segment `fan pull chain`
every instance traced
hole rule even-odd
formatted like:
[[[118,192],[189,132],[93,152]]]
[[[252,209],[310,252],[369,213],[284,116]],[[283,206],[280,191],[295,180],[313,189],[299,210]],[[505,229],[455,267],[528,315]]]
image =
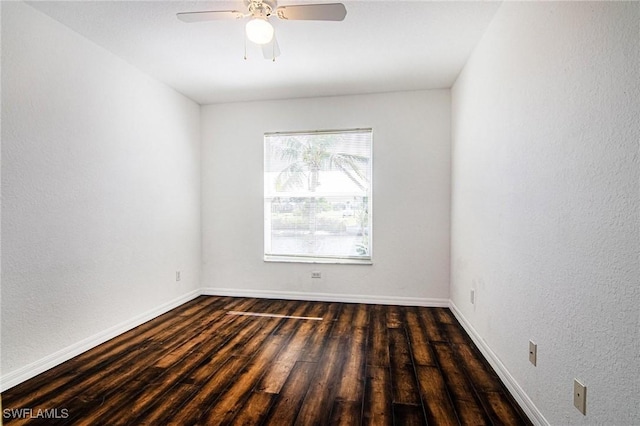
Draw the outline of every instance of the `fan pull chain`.
[[[245,35],[244,40],[244,60],[247,60],[247,38]]]
[[[275,52],[275,43],[276,45],[275,38],[272,42],[272,62],[274,62],[276,61]]]

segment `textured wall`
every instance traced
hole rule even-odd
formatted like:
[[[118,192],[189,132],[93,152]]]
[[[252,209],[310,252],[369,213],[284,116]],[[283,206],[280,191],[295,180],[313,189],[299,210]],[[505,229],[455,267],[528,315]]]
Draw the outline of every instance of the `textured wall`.
[[[591,424],[640,425],[639,385],[640,381],[639,334],[640,327],[639,148],[640,129],[639,88],[640,3],[591,2],[504,3],[452,89],[452,299],[551,424]],[[572,381],[576,377],[588,386],[587,417],[578,412],[572,405]],[[528,364],[528,339],[538,343],[538,367]],[[469,289],[476,288],[477,304],[469,302]]]
[[[198,288],[200,267],[199,164],[199,105],[145,75],[118,58],[23,3],[2,2],[2,370],[3,376]],[[182,269],[182,281],[175,282],[175,269]]]
[[[247,290],[448,299],[449,261],[450,96],[448,90],[430,91],[214,105],[202,107],[203,164],[203,286]],[[263,263],[263,136],[264,132],[351,128],[373,127],[373,265],[324,265]],[[310,280],[311,270],[323,271],[323,280]]]

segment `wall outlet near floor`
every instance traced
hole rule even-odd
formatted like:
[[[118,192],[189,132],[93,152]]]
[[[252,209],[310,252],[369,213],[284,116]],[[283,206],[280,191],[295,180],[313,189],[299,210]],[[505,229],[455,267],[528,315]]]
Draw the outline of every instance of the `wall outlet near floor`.
[[[312,271],[311,274],[311,278],[316,279],[321,279],[322,277],[322,275],[320,271]]]
[[[471,289],[470,292],[470,302],[471,304],[475,304],[475,289]]]
[[[587,387],[581,383],[576,379],[574,379],[574,406],[584,415],[586,415],[586,397]]]
[[[530,340],[529,343],[529,360],[535,367],[537,364],[537,344],[534,342]]]
[[[176,282],[181,281],[181,271],[176,271]]]

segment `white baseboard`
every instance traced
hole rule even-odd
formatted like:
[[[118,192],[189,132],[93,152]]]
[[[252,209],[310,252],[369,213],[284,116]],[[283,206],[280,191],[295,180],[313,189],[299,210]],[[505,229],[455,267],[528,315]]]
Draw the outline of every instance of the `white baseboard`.
[[[16,370],[0,377],[0,393],[5,391],[74,357],[142,324],[171,310],[201,295],[200,290],[195,290],[153,309],[87,338]]]
[[[270,299],[300,300],[330,302],[355,303],[410,306],[437,307],[449,307],[449,299],[384,296],[343,294],[323,293],[314,293],[287,291],[255,290],[249,289],[216,288],[201,288],[201,295],[222,296],[263,298]]]
[[[549,422],[545,418],[508,370],[471,324],[464,316],[452,301],[450,301],[449,307],[458,320],[501,379],[511,394],[534,424],[541,426],[549,426]]]

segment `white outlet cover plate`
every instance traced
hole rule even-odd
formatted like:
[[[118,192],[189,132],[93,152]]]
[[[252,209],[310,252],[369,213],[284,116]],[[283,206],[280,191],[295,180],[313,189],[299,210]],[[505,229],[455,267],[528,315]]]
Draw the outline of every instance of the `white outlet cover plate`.
[[[586,415],[586,394],[587,390],[586,386],[581,383],[576,379],[574,379],[574,406],[584,415]]]
[[[537,345],[534,341],[529,341],[529,360],[535,367],[537,364]]]

